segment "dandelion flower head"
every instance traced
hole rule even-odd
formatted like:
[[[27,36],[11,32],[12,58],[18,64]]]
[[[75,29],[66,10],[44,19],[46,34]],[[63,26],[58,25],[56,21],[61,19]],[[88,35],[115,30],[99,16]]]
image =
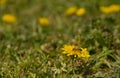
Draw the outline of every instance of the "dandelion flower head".
[[[65,11],[65,15],[68,16],[75,14],[76,10],[77,12],[77,8],[78,7],[74,6],[69,8]]]
[[[106,13],[104,14],[109,14],[115,12],[119,12],[120,10],[120,5],[116,5],[114,4],[107,7],[103,6],[100,7],[101,12]]]
[[[16,21],[16,17],[12,14],[6,14],[2,16],[2,21],[9,23],[15,23]]]
[[[101,6],[100,9],[100,11],[106,14],[109,14],[111,12],[109,8],[104,6]]]
[[[116,5],[114,4],[110,6],[111,11],[115,12],[119,12],[120,10],[120,5]]]
[[[86,12],[87,11],[83,8],[81,8],[77,10],[76,13],[77,16],[83,16]]]
[[[64,45],[63,49],[62,47],[63,52],[62,53],[67,55],[68,56],[72,56],[80,58],[89,58],[90,57],[89,53],[86,48],[80,48],[79,50],[78,46],[70,45]]]
[[[41,18],[39,18],[38,21],[40,25],[44,26],[48,26],[49,24],[49,20],[47,18],[43,17]]]

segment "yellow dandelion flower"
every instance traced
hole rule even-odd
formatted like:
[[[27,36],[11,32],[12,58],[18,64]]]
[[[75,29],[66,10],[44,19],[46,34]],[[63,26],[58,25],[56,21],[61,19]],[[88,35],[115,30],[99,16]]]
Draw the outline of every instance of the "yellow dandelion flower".
[[[82,58],[89,58],[90,57],[89,53],[86,48],[80,48],[79,50],[78,46],[70,45],[64,45],[64,47],[60,49],[64,50],[63,51],[62,53],[67,55],[68,56],[72,56]]]
[[[110,7],[109,7],[112,12],[119,12],[120,10],[120,5],[118,5],[112,4],[114,5],[110,5]]]
[[[111,11],[109,7],[101,6],[100,9],[100,11],[106,14],[112,13],[111,12]]]
[[[77,56],[80,57],[89,58],[90,57],[89,53],[86,48],[81,48],[81,54]]]
[[[16,21],[16,17],[12,14],[5,14],[4,16],[3,14],[2,21],[3,21],[7,23],[15,23]]]
[[[6,0],[0,0],[0,4],[2,5],[6,4]]]
[[[86,12],[87,11],[83,8],[81,8],[77,10],[76,13],[77,16],[83,16]]]
[[[48,19],[44,17],[40,18],[39,17],[38,22],[43,26],[48,26],[50,24]]]
[[[75,6],[68,8],[65,13],[66,16],[69,16],[75,14],[75,13],[77,9],[77,7]]]
[[[77,46],[71,45],[64,45],[64,47],[62,48],[60,48],[64,51],[63,54],[68,54],[68,56],[71,55],[73,55],[73,49],[76,48],[77,48]]]
[[[105,13],[106,14],[112,13],[115,12],[119,12],[120,10],[120,5],[116,5],[114,4],[107,7],[103,6],[100,7],[101,12]]]

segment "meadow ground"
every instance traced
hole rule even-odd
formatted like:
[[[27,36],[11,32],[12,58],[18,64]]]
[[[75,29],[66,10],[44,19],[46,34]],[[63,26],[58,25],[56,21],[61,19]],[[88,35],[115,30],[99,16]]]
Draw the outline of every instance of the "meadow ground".
[[[120,78],[120,1],[118,0],[60,0],[0,0],[0,78]]]

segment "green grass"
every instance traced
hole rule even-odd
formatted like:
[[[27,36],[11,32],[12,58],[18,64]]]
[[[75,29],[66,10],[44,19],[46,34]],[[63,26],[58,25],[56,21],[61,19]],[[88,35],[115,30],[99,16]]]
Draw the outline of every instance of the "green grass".
[[[16,24],[10,24],[4,23],[0,18],[0,77],[3,78],[99,78],[97,77],[106,78],[120,78],[120,33],[119,35],[120,27],[120,12],[118,13],[114,13],[107,15],[104,14],[99,11],[99,6],[105,5],[116,4],[120,4],[120,0],[95,0],[97,1],[89,0],[68,0],[70,1],[64,0],[14,0],[8,0],[7,4],[3,6],[0,6],[0,16],[1,18],[3,14],[8,13],[12,13],[16,15],[18,19],[18,20]],[[75,44],[81,47],[87,48],[90,53],[91,57],[87,60],[82,61],[79,59],[74,59],[72,58],[62,54],[62,52],[61,48],[62,48],[64,44]],[[87,11],[86,15],[81,17],[73,16],[68,17],[64,16],[64,13],[66,9],[75,5],[79,7],[85,7]],[[42,16],[44,16],[49,18],[50,19],[51,25],[47,27],[43,27],[38,24],[37,19]]]

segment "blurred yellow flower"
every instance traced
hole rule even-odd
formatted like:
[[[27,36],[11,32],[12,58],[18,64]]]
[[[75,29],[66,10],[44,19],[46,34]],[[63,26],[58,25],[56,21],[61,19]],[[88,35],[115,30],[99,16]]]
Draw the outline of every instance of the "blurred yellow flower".
[[[119,12],[120,10],[120,5],[116,5],[114,4],[107,7],[103,6],[100,7],[101,12],[105,13],[106,14],[112,13],[115,12]]]
[[[63,45],[65,46],[62,48],[60,48],[64,51],[61,53],[66,54],[68,55],[66,56],[72,56],[80,58],[89,58],[90,57],[89,53],[86,48],[80,48],[79,50],[78,46],[70,45]]]
[[[0,0],[0,5],[2,5],[6,4],[6,0]]]
[[[81,8],[77,10],[76,13],[77,16],[83,16],[86,12],[87,11],[83,8]]]
[[[77,9],[77,8],[78,7],[74,6],[69,8],[65,11],[65,15],[68,16],[75,14],[75,13]]]
[[[16,17],[12,14],[5,14],[4,16],[3,14],[2,21],[9,23],[15,23],[16,21]]]
[[[107,14],[111,13],[111,9],[110,11],[109,7],[101,6],[100,9],[100,11],[106,14]]]
[[[116,5],[114,4],[110,6],[111,11],[115,12],[119,12],[120,10],[120,5]]]
[[[44,17],[40,18],[39,17],[38,21],[41,25],[46,26],[48,26],[50,24],[48,19]]]

